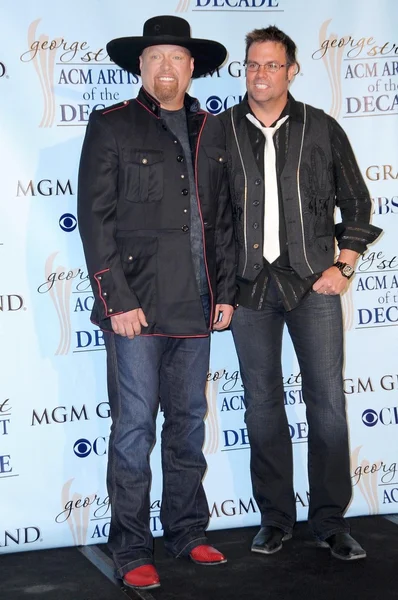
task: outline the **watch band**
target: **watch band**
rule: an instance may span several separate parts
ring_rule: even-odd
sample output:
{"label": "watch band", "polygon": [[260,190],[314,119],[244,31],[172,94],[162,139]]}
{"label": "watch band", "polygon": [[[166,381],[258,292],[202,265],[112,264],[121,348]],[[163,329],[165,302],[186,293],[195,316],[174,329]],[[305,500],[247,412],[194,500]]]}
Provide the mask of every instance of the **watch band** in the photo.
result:
{"label": "watch band", "polygon": [[339,270],[343,276],[349,279],[353,276],[354,272],[354,268],[350,265],[347,263],[339,261],[336,261],[334,264]]}

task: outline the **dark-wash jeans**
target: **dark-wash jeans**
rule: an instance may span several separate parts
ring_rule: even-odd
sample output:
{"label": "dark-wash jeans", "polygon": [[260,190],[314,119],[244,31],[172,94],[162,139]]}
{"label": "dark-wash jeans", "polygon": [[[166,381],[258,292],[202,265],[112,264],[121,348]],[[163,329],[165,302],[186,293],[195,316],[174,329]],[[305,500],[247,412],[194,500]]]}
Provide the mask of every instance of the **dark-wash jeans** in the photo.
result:
{"label": "dark-wash jeans", "polygon": [[273,525],[290,534],[296,519],[296,507],[293,486],[293,464],[292,447],[285,408],[281,360],[283,327],[286,322],[296,353],[301,371],[303,399],[306,406],[308,429],[309,525],[317,538],[324,539],[335,533],[350,530],[343,516],[352,494],[350,471],[348,436],[343,385],[343,329],[340,296],[319,294],[312,291],[292,311],[285,311],[276,286],[272,281],[264,310],[257,311],[239,306],[235,312],[231,326],[239,360],[245,395],[246,410],[245,417],[251,449],[251,472],[253,492],[262,516],[261,526]]}
{"label": "dark-wash jeans", "polygon": [[164,415],[161,444],[163,483],[160,518],[163,526],[165,546],[173,556],[187,555],[195,546],[206,543],[205,530],[210,516],[202,481],[207,465],[202,451],[204,440],[204,419],[207,409],[205,386],[209,363],[210,338],[178,338],[150,336],[139,336],[131,340],[111,333],[105,333],[108,373],[108,390],[112,420],[109,449],[107,482],[111,505],[111,524],[108,544],[112,552],[118,576],[123,577],[128,571],[141,565],[153,563],[153,540],[149,525],[151,473],[149,459],[155,442],[157,414],[160,402]]}

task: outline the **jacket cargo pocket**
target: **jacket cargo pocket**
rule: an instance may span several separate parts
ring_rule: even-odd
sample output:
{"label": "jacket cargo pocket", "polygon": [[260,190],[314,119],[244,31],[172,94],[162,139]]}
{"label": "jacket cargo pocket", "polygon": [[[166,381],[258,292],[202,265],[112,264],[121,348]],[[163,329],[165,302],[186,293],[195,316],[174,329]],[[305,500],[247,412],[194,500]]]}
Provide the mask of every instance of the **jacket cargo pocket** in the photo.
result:
{"label": "jacket cargo pocket", "polygon": [[123,266],[123,270],[129,285],[136,295],[143,309],[148,311],[150,306],[155,302],[157,263],[158,238],[154,237],[137,237],[133,238],[123,237],[122,242],[121,255]]}

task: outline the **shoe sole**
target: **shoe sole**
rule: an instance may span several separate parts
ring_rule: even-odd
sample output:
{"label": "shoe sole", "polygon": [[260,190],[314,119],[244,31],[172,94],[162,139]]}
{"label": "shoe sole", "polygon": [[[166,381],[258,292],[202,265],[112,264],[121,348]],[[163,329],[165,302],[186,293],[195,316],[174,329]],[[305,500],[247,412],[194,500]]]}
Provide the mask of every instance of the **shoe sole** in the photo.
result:
{"label": "shoe sole", "polygon": [[[251,551],[257,553],[270,555],[275,553],[281,550],[283,545],[282,543],[279,546],[274,549],[270,551],[262,548],[259,546],[260,547],[253,546],[251,547]],[[285,534],[282,539],[282,542],[287,541],[291,539],[293,535],[289,534]]]}
{"label": "shoe sole", "polygon": [[124,580],[123,579],[123,584],[127,587],[132,589],[141,590],[147,590],[156,588],[160,587],[160,583],[157,583],[145,586],[136,586],[128,583]]}
{"label": "shoe sole", "polygon": [[219,561],[208,562],[198,561],[193,558],[190,556],[191,561],[195,563],[196,564],[203,566],[216,566],[218,565],[227,563],[227,559],[226,559]]}
{"label": "shoe sole", "polygon": [[323,541],[319,541],[317,545],[321,548],[325,548],[330,550],[331,555],[337,559],[345,561],[351,561],[363,559],[367,557],[366,551],[362,554],[344,557],[335,552],[331,549],[330,545]]}

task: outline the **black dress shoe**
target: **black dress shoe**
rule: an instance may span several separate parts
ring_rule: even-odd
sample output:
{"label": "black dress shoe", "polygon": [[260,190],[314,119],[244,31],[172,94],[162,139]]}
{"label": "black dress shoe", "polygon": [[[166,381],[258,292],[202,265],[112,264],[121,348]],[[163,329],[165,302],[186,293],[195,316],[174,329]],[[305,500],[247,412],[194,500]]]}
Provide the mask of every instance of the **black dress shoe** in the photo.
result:
{"label": "black dress shoe", "polygon": [[366,557],[366,552],[354,538],[350,534],[343,532],[339,532],[327,538],[318,545],[329,548],[333,556],[339,559],[348,561],[362,559]]}
{"label": "black dress shoe", "polygon": [[282,542],[291,539],[291,534],[288,534],[279,528],[274,526],[266,526],[261,528],[253,540],[251,548],[251,551],[266,554],[272,554],[278,552],[282,547]]}

